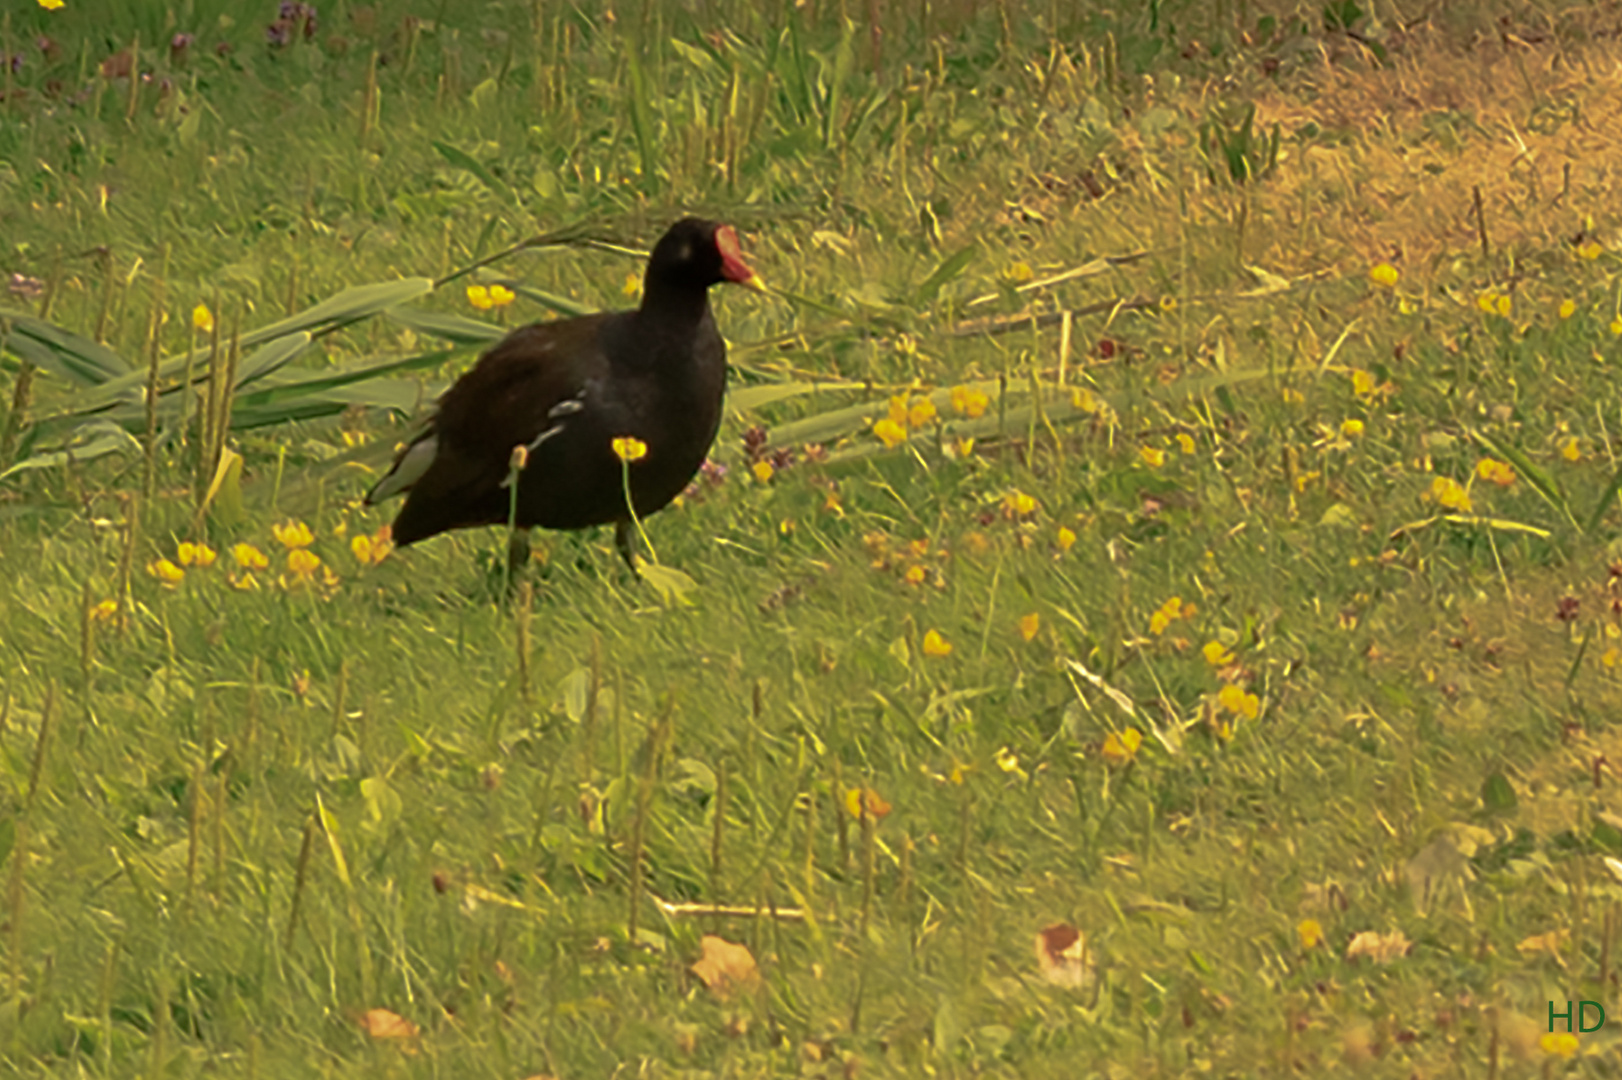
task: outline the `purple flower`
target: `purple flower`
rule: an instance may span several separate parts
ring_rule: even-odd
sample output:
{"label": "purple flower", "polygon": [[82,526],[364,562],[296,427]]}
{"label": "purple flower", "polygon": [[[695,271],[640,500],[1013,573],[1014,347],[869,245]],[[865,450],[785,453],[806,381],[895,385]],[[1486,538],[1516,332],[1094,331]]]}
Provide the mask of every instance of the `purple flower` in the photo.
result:
{"label": "purple flower", "polygon": [[24,63],[24,58],[22,54],[12,54],[7,59],[11,72],[16,73],[20,71]]}
{"label": "purple flower", "polygon": [[306,4],[289,0],[281,0],[276,20],[267,26],[267,42],[274,47],[286,47],[301,33],[306,40],[313,38],[318,24],[316,7],[312,4]]}
{"label": "purple flower", "polygon": [[195,40],[194,35],[187,33],[177,33],[171,38],[170,47],[171,60],[180,61],[185,57]]}
{"label": "purple flower", "polygon": [[719,462],[707,459],[701,467],[700,475],[703,480],[711,484],[721,484],[728,472],[727,466]]}

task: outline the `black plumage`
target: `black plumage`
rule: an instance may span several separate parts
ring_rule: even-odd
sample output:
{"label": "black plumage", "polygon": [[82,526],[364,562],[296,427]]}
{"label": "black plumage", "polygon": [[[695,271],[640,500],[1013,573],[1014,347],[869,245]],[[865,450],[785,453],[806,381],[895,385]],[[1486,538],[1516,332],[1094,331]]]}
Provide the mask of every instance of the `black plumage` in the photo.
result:
{"label": "black plumage", "polygon": [[637,309],[534,324],[515,330],[491,348],[445,392],[427,426],[399,454],[389,472],[366,496],[370,505],[404,492],[407,497],[392,526],[392,541],[401,547],[449,530],[508,522],[511,509],[510,467],[515,447],[524,447],[526,459],[517,483],[516,525],[569,530],[614,523],[621,551],[630,562],[624,475],[612,442],[627,435],[645,444],[646,454],[629,465],[629,487],[636,515],[643,518],[663,508],[686,487],[705,461],[719,427],[726,380],[725,348],[708,304],[709,286],[728,281],[761,289],[759,279],[742,260],[732,228],[689,217],[674,224],[655,245],[646,269],[642,301]]}

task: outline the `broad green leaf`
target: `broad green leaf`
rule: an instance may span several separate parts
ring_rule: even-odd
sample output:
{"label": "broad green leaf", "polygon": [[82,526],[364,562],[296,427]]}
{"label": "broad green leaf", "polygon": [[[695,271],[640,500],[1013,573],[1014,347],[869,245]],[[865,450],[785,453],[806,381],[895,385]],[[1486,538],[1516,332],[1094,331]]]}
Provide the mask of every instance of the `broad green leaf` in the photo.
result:
{"label": "broad green leaf", "polygon": [[680,570],[654,563],[642,563],[639,568],[642,578],[655,590],[664,606],[691,605],[690,594],[697,589],[697,582],[691,577]]}
{"label": "broad green leaf", "polygon": [[127,430],[107,420],[97,420],[83,425],[75,431],[70,445],[61,449],[37,454],[15,464],[0,474],[0,481],[20,472],[62,466],[70,460],[79,463],[90,461],[113,453],[142,451],[141,445]]}
{"label": "broad green leaf", "polygon": [[973,260],[978,251],[978,243],[971,242],[942,262],[930,276],[923,281],[914,292],[913,300],[915,307],[922,307],[931,302],[942,287],[963,273]]}
{"label": "broad green leaf", "polygon": [[644,183],[654,180],[656,166],[650,106],[650,98],[647,80],[638,56],[639,44],[633,41],[625,53],[627,68],[627,84],[626,91],[629,97],[631,120],[640,160],[640,170]]}
{"label": "broad green leaf", "polygon": [[1492,812],[1503,812],[1515,809],[1518,804],[1518,799],[1511,784],[1501,772],[1491,773],[1484,781],[1481,790],[1481,798],[1486,809]]}
{"label": "broad green leaf", "polygon": [[236,407],[261,407],[280,402],[288,402],[338,388],[377,380],[384,376],[438,367],[455,354],[450,349],[378,363],[365,363],[318,373],[300,374],[283,373],[264,380],[253,388],[239,393]]}
{"label": "broad green leaf", "polygon": [[413,277],[393,281],[357,286],[346,289],[312,307],[280,321],[243,335],[239,344],[245,348],[303,330],[314,330],[330,325],[352,322],[414,300],[431,292],[435,286],[433,280],[425,277]]}
{"label": "broad green leaf", "polygon": [[[431,145],[447,162],[470,173],[480,180],[485,186],[498,193],[506,193],[506,185],[488,171],[484,165],[467,153],[452,145],[435,140]],[[482,85],[474,91],[482,89]]]}
{"label": "broad green leaf", "polygon": [[77,383],[97,385],[132,371],[129,363],[111,349],[20,310],[0,305],[0,318],[10,323],[9,333],[4,336],[5,348],[43,370]]}
{"label": "broad green leaf", "polygon": [[262,347],[238,363],[235,379],[235,387],[239,388],[262,378],[277,370],[305,351],[313,343],[309,333],[302,331],[277,339]]}
{"label": "broad green leaf", "polygon": [[199,508],[199,515],[205,512],[218,500],[216,517],[224,525],[234,524],[243,518],[243,511],[240,484],[243,460],[240,454],[228,447],[224,447],[214,476]]}
{"label": "broad green leaf", "polygon": [[347,889],[353,889],[353,884],[346,859],[339,840],[339,827],[337,819],[325,806],[318,791],[316,797],[316,807],[318,819],[323,833],[327,839],[339,879]]}
{"label": "broad green leaf", "polygon": [[371,821],[375,824],[385,826],[393,824],[400,816],[403,810],[403,799],[383,777],[368,777],[360,782],[359,788],[366,805]]}
{"label": "broad green leaf", "polygon": [[595,314],[600,310],[589,305],[525,285],[516,284],[512,286],[514,292],[566,316],[574,317]]}
{"label": "broad green leaf", "polygon": [[1592,533],[1598,528],[1616,496],[1622,489],[1622,467],[1619,467],[1612,475],[1602,495],[1597,501],[1593,512],[1588,521],[1585,532]]}
{"label": "broad green leaf", "polygon": [[506,332],[502,327],[457,315],[432,311],[411,307],[396,307],[384,313],[388,319],[421,333],[451,341],[460,345],[483,346],[502,338]]}
{"label": "broad green leaf", "polygon": [[787,383],[758,385],[734,390],[727,395],[727,406],[741,412],[757,409],[769,404],[806,394],[828,391],[865,389],[867,384],[848,382],[816,382],[799,381]]}
{"label": "broad green leaf", "polygon": [[1474,429],[1467,429],[1471,437],[1487,451],[1505,459],[1525,476],[1532,487],[1547,503],[1575,526],[1582,528],[1574,517],[1567,500],[1554,478],[1535,463],[1517,447],[1507,443],[1501,443],[1484,432]]}
{"label": "broad green leaf", "polygon": [[305,394],[290,400],[261,405],[238,405],[233,408],[232,426],[235,431],[335,415],[354,405],[390,409],[409,416],[422,401],[431,400],[433,395],[413,380],[383,379],[355,385],[332,387],[313,394]]}
{"label": "broad green leaf", "polygon": [[564,705],[566,715],[572,723],[580,724],[584,719],[588,703],[590,683],[590,674],[588,668],[576,666],[559,684],[559,689]]}
{"label": "broad green leaf", "polygon": [[[302,331],[311,331],[364,318],[417,298],[432,290],[434,282],[426,278],[407,278],[398,281],[359,286],[347,289],[296,315],[242,335],[238,345],[245,349]],[[97,411],[122,398],[129,400],[139,395],[132,392],[146,383],[148,376],[146,371],[133,371],[100,385],[94,392],[76,400],[75,414],[85,414]],[[165,382],[184,377],[187,355],[182,353],[164,359],[160,364],[160,379]],[[207,352],[204,348],[193,361],[194,378],[206,374]]]}

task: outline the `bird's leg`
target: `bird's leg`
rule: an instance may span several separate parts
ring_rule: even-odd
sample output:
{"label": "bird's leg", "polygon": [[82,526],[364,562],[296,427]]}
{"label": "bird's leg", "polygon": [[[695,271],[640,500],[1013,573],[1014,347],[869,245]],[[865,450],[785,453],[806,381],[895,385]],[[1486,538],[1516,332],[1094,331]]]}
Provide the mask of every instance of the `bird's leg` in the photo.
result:
{"label": "bird's leg", "polygon": [[615,530],[615,547],[631,571],[634,577],[640,579],[641,575],[636,563],[636,558],[632,547],[629,522],[622,520],[616,523]]}
{"label": "bird's leg", "polygon": [[526,528],[512,528],[509,534],[507,561],[507,580],[509,588],[529,561],[531,555],[530,530]]}

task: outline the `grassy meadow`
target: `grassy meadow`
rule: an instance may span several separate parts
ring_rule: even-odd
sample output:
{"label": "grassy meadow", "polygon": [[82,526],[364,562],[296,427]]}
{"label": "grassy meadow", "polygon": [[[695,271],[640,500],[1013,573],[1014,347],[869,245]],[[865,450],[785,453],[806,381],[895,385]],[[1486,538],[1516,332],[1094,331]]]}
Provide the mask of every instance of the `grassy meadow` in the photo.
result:
{"label": "grassy meadow", "polygon": [[[462,2],[11,1],[0,11],[0,966],[0,1072],[27,1077],[1611,1076],[1618,1071],[1622,911],[1622,423],[1614,383],[1622,346],[1622,24],[1613,5],[1155,0]],[[502,529],[459,532],[391,553],[362,495],[435,395],[507,327],[635,303],[646,246],[686,212],[730,222],[771,293],[711,292],[734,372],[714,469],[645,527],[658,561],[634,581],[602,533],[538,534],[532,566],[509,588]],[[1596,1031],[1549,1033],[1548,1005],[1590,1000],[1611,1014]]]}

